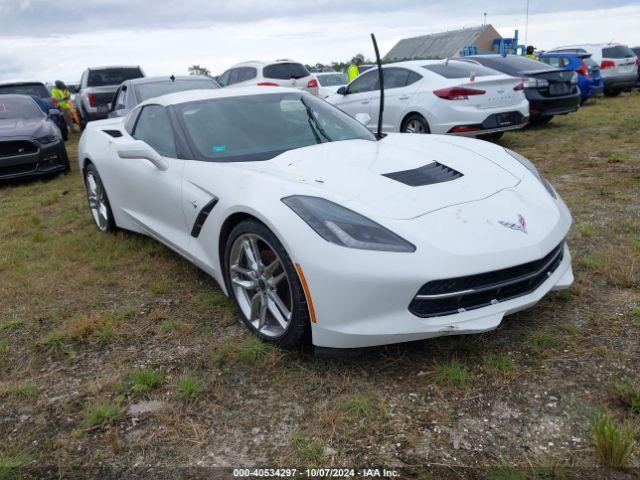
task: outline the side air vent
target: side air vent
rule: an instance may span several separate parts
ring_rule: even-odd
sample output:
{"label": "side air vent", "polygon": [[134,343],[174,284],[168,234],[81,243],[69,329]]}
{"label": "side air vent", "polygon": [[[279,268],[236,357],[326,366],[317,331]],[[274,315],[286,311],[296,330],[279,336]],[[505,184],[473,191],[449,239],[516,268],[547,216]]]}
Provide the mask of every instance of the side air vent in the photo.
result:
{"label": "side air vent", "polygon": [[202,208],[197,217],[192,228],[191,235],[192,237],[196,238],[199,236],[200,232],[210,213],[218,201],[218,198],[214,198],[210,201]]}
{"label": "side air vent", "polygon": [[384,174],[384,176],[413,187],[422,186],[451,181],[463,176],[463,174],[451,168],[437,162],[434,162],[427,165],[414,169]]}
{"label": "side air vent", "polygon": [[103,132],[115,138],[118,138],[123,136],[122,132],[118,130],[103,130]]}

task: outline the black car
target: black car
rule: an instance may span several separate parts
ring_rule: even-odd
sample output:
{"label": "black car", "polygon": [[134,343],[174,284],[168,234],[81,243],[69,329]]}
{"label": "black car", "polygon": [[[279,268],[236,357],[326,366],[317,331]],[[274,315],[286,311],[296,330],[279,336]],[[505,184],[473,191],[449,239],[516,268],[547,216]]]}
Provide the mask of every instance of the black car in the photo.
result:
{"label": "black car", "polygon": [[[0,84],[0,95],[7,94],[28,95],[32,96],[38,105],[46,115],[52,109],[58,109],[57,99],[53,98],[45,85],[40,82],[13,82],[11,83],[4,83]],[[68,139],[68,127],[61,113],[50,116],[59,128],[65,141]]]}
{"label": "black car", "polygon": [[575,72],[567,70],[554,68],[544,63],[518,55],[500,56],[502,55],[479,55],[462,58],[464,60],[470,60],[512,76],[522,77],[525,94],[530,106],[530,123],[547,123],[556,115],[562,115],[577,111],[580,105],[580,92],[577,85],[578,78]]}
{"label": "black car", "polygon": [[216,89],[221,87],[212,78],[204,76],[183,76],[177,77],[173,76],[169,77],[146,77],[128,80],[124,81],[115,93],[111,102],[111,106],[108,115],[109,118],[125,116],[136,106],[147,99],[160,96],[171,93],[190,90],[201,89]]}
{"label": "black car", "polygon": [[[69,170],[69,162],[65,146],[59,129],[48,115],[44,114],[34,99],[26,95],[0,95],[0,181],[10,180],[22,177],[42,176]],[[56,109],[50,113],[59,113]]]}

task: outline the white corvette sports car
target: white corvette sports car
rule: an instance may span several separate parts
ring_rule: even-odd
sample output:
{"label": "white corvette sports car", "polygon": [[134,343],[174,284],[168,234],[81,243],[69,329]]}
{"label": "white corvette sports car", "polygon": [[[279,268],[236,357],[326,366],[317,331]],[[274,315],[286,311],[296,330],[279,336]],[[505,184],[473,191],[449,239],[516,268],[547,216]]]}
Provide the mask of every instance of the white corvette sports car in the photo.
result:
{"label": "white corvette sports car", "polygon": [[145,101],[126,117],[89,123],[79,143],[79,161],[87,189],[91,212],[99,229],[106,232],[118,227],[151,236],[170,247],[211,275],[232,298],[244,323],[264,340],[282,344],[296,344],[311,340],[315,346],[339,348],[364,347],[447,335],[483,332],[498,327],[504,315],[532,306],[550,291],[569,287],[573,280],[570,253],[564,241],[571,224],[570,212],[549,183],[540,176],[533,165],[518,154],[488,142],[450,136],[390,134],[379,140],[361,123],[317,97],[287,88],[252,87],[248,88],[181,92]]}

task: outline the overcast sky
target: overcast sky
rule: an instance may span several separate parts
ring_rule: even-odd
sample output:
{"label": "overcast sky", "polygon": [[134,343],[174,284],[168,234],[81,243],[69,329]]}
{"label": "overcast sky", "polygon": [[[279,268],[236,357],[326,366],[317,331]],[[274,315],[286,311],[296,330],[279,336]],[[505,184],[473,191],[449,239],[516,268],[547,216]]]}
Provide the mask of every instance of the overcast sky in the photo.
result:
{"label": "overcast sky", "polygon": [[[186,74],[188,65],[201,64],[217,75],[236,62],[253,59],[293,58],[308,63],[348,60],[356,53],[362,53],[370,59],[373,55],[368,33],[376,33],[383,55],[401,38],[482,24],[484,11],[488,13],[487,20],[504,36],[511,36],[517,28],[524,41],[526,0],[223,0],[39,0],[0,0],[0,80],[27,79],[76,81],[87,66],[140,64],[148,75]],[[640,43],[640,0],[530,0],[528,43],[545,49],[564,44],[614,41],[634,45]]]}

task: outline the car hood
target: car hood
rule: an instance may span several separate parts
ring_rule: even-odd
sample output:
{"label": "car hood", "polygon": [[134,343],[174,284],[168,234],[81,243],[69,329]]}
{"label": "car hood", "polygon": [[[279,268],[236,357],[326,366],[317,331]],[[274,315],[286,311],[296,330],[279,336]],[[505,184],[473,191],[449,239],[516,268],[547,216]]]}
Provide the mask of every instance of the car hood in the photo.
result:
{"label": "car hood", "polygon": [[46,119],[42,118],[40,119],[0,119],[0,137],[27,136],[32,135],[43,126]]}
{"label": "car hood", "polygon": [[[334,201],[368,216],[380,218],[411,219],[453,205],[481,200],[519,183],[518,170],[511,171],[499,162],[491,161],[487,154],[488,142],[476,141],[460,145],[444,136],[395,134],[380,141],[355,140],[327,143],[288,151],[269,161],[235,164],[240,168],[253,170],[278,177],[285,181],[305,184],[306,188],[300,188],[300,194],[319,196]],[[456,178],[452,177],[443,182],[412,186],[385,175],[424,167],[435,162],[463,174]],[[491,145],[488,152],[499,151],[505,157],[504,149]],[[475,145],[484,153],[477,153],[468,147]]]}

